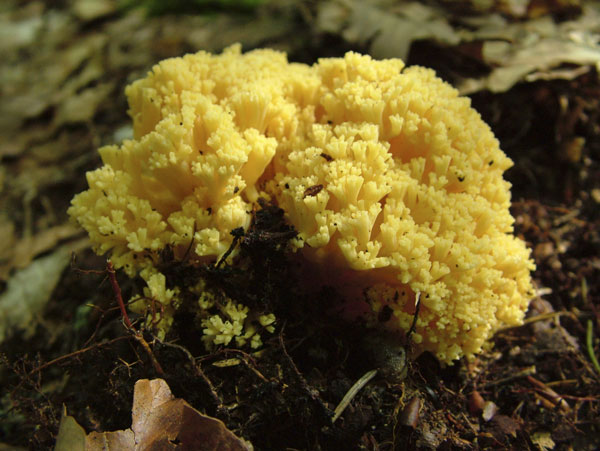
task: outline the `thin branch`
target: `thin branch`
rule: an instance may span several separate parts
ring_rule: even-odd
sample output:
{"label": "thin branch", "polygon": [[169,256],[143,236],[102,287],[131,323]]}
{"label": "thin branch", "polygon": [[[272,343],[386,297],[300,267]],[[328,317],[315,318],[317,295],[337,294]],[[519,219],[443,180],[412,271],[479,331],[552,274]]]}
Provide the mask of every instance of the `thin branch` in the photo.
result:
{"label": "thin branch", "polygon": [[376,368],[364,374],[348,391],[345,395],[342,400],[335,409],[334,414],[331,420],[333,424],[342,414],[352,400],[358,393],[369,381],[375,377],[377,373]]}
{"label": "thin branch", "polygon": [[414,314],[412,323],[407,333],[406,334],[406,342],[409,343],[411,335],[413,334],[416,328],[416,323],[417,321],[420,308],[420,297],[421,293],[417,291],[415,301],[415,312]]}
{"label": "thin branch", "polygon": [[143,337],[142,332],[134,329],[126,311],[125,304],[124,304],[120,287],[116,279],[115,271],[111,261],[107,260],[107,270],[112,287],[123,318],[123,320],[127,329],[144,349],[148,355],[152,363],[155,370],[161,377],[165,376],[164,371],[154,355],[149,345]]}
{"label": "thin branch", "polygon": [[107,262],[107,270],[112,287],[116,297],[117,302],[127,329],[133,329],[133,326],[128,316],[122,296],[120,288],[116,279],[115,271],[112,263],[109,259]]}

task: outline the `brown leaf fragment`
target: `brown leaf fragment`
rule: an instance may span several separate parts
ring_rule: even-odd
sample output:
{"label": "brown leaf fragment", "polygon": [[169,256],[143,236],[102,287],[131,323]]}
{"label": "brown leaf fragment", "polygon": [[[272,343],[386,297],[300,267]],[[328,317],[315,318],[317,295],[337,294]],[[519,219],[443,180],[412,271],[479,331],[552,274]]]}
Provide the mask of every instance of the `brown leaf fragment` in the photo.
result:
{"label": "brown leaf fragment", "polygon": [[331,33],[341,34],[348,42],[369,45],[369,54],[376,58],[398,57],[403,59],[407,59],[412,42],[425,39],[430,39],[441,43],[455,45],[459,43],[459,36],[450,25],[442,11],[432,6],[425,5],[421,2],[403,2],[401,6],[393,7],[386,7],[375,2],[367,2],[355,0],[340,2],[322,2],[319,6],[316,23],[319,29]]}
{"label": "brown leaf fragment", "polygon": [[505,92],[521,81],[530,82],[542,79],[546,80],[561,79],[571,80],[600,66],[600,50],[597,44],[596,32],[600,11],[597,6],[591,4],[583,6],[583,13],[576,19],[557,23],[549,16],[540,17],[523,22],[519,21],[512,23],[498,15],[491,15],[480,18],[477,30],[461,33],[462,40],[473,41],[483,40],[482,49],[482,60],[493,70],[481,79],[465,79],[458,83],[458,88],[462,95],[485,89],[495,92]]}
{"label": "brown leaf fragment", "polygon": [[27,267],[36,256],[55,247],[60,241],[71,238],[80,233],[78,228],[69,223],[64,224],[52,227],[41,232],[34,236],[25,237],[18,242],[15,247],[11,267],[17,268],[21,269]]}
{"label": "brown leaf fragment", "polygon": [[494,417],[491,422],[494,427],[493,433],[497,438],[501,438],[506,435],[510,435],[516,438],[516,432],[521,428],[518,422],[510,417],[501,414]]}
{"label": "brown leaf fragment", "polygon": [[94,20],[114,13],[117,9],[117,2],[113,0],[80,0],[73,3],[73,11],[79,19],[85,22]]}
{"label": "brown leaf fragment", "polygon": [[86,438],[86,451],[101,450],[107,450],[111,451],[135,449],[135,439],[133,431],[130,429],[124,430],[106,432],[91,432]]}
{"label": "brown leaf fragment", "polygon": [[554,449],[556,445],[553,440],[550,432],[541,431],[535,433],[530,436],[531,441],[538,446],[541,451],[545,451]]}
{"label": "brown leaf fragment", "polygon": [[181,421],[182,423],[178,438],[182,444],[189,444],[194,449],[219,450],[250,450],[254,448],[251,445],[236,436],[230,431],[226,427],[223,422],[217,419],[201,414],[183,401]]}
{"label": "brown leaf fragment", "polygon": [[228,430],[222,421],[202,414],[193,408],[184,400],[174,398],[166,382],[162,379],[148,380],[144,379],[136,382],[134,393],[134,403],[132,417],[132,429],[135,435],[136,446],[142,449],[186,449],[209,450],[252,450],[252,446],[236,436]]}
{"label": "brown leaf fragment", "polygon": [[7,280],[11,266],[10,262],[13,256],[16,239],[15,234],[15,228],[14,224],[4,217],[0,217],[0,236],[4,237],[0,244],[0,280]]}
{"label": "brown leaf fragment", "polygon": [[148,380],[143,378],[135,383],[132,413],[132,429],[109,432],[92,432],[86,436],[82,427],[71,417],[64,414],[62,419],[55,450],[62,451],[88,451],[117,450],[121,451],[138,450],[179,450],[252,451],[253,446],[231,432],[221,420],[202,414],[189,405],[185,400],[174,397],[165,381],[161,379]]}
{"label": "brown leaf fragment", "polygon": [[59,126],[64,124],[90,121],[97,111],[100,104],[107,99],[113,90],[114,86],[112,83],[104,83],[87,89],[80,93],[67,98],[59,105],[55,119],[55,124]]}
{"label": "brown leaf fragment", "polygon": [[66,407],[63,406],[63,411],[55,446],[54,451],[81,451],[85,450],[86,438],[85,430],[82,428],[72,416],[67,415]]}
{"label": "brown leaf fragment", "polygon": [[68,265],[72,247],[65,245],[54,250],[51,254],[38,258],[25,268],[17,271],[8,280],[5,291],[0,295],[0,342],[12,335],[17,330],[21,330],[25,338],[33,336],[40,316],[54,289],[58,283],[64,268]]}

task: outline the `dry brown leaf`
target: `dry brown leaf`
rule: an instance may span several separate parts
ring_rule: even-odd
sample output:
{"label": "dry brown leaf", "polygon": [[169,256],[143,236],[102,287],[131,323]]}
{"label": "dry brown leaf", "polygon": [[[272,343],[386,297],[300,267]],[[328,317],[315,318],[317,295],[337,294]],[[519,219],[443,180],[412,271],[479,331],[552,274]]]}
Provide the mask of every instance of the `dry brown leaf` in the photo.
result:
{"label": "dry brown leaf", "polygon": [[104,83],[82,91],[81,93],[70,96],[61,103],[57,110],[54,123],[58,126],[69,123],[84,122],[90,121],[94,116],[97,111],[99,106],[114,90],[114,83]]}
{"label": "dry brown leaf", "polygon": [[538,446],[541,451],[545,451],[554,449],[556,445],[551,436],[551,432],[545,432],[541,431],[535,433],[530,436],[531,441]]}
{"label": "dry brown leaf", "polygon": [[503,415],[497,415],[490,421],[493,425],[492,432],[496,438],[500,440],[506,435],[510,435],[516,438],[516,434],[520,427],[519,423],[510,417]]}
{"label": "dry brown leaf", "polygon": [[86,438],[86,451],[103,450],[110,450],[114,451],[135,449],[135,437],[134,432],[130,429],[124,430],[110,432],[91,432]]}
{"label": "dry brown leaf", "polygon": [[91,21],[115,13],[117,10],[117,2],[114,0],[79,0],[73,3],[73,11],[78,18],[85,22]]}
{"label": "dry brown leaf", "polygon": [[38,323],[37,319],[43,310],[61,276],[62,272],[69,262],[71,252],[64,246],[57,249],[52,253],[37,259],[24,269],[18,271],[9,279],[5,290],[0,296],[0,343],[15,330],[23,330],[25,339],[32,336]]}
{"label": "dry brown leaf", "polygon": [[67,239],[81,233],[81,230],[69,223],[65,223],[45,230],[34,236],[26,237],[22,239],[15,245],[11,268],[25,268],[38,255],[55,247],[59,241]]}
{"label": "dry brown leaf", "polygon": [[193,408],[184,400],[174,398],[166,382],[160,378],[153,380],[140,380],[136,382],[134,394],[134,403],[132,415],[132,429],[135,435],[136,445],[144,449],[181,449],[173,443],[181,443],[182,448],[193,449],[220,450],[248,450],[252,447],[229,431],[222,421],[202,414]]}
{"label": "dry brown leaf", "polygon": [[63,411],[55,446],[54,451],[74,451],[85,450],[86,436],[85,431],[72,416],[67,415],[66,407],[63,404]]}
{"label": "dry brown leaf", "polygon": [[[492,68],[491,73],[485,77],[476,79],[464,79],[457,85],[461,94],[468,94],[485,88],[493,92],[502,92],[523,81],[530,82],[541,79],[572,79],[590,70],[584,66],[593,66],[600,69],[600,54],[598,26],[600,22],[600,6],[588,4],[584,6],[582,15],[575,20],[557,23],[549,16],[525,22],[517,22],[510,24],[499,15],[490,15],[473,20],[467,19],[463,23],[476,27],[476,31],[462,30],[460,34],[462,42],[475,41],[482,41],[482,60]],[[565,69],[561,64],[572,64],[578,67]]]}
{"label": "dry brown leaf", "polygon": [[80,449],[88,451],[115,450],[123,451],[134,450],[182,450],[249,451],[253,449],[252,445],[232,433],[221,420],[202,414],[193,408],[185,401],[173,396],[166,382],[161,379],[148,380],[143,378],[135,383],[131,429],[109,432],[92,432],[85,437],[85,448],[67,447],[71,444],[81,443],[81,428],[71,416],[63,415],[55,451],[71,450],[76,451]]}
{"label": "dry brown leaf", "polygon": [[2,236],[2,240],[0,243],[0,280],[7,280],[12,265],[11,262],[14,254],[14,248],[16,240],[15,233],[14,234],[15,228],[14,224],[3,215],[0,218],[0,236]]}
{"label": "dry brown leaf", "polygon": [[395,57],[406,59],[412,42],[423,39],[430,39],[440,42],[454,45],[459,43],[459,37],[439,10],[427,5],[417,2],[407,2],[397,5],[379,1],[345,0],[325,2],[319,5],[319,11],[317,21],[317,28],[330,33],[340,33],[347,41],[363,45],[371,41],[369,53],[376,58],[386,58]]}
{"label": "dry brown leaf", "polygon": [[[481,46],[481,60],[490,67],[491,72],[483,78],[467,78],[459,81],[458,87],[463,95],[485,89],[495,92],[506,91],[519,82],[530,82],[541,79],[571,79],[589,71],[591,66],[600,69],[600,38],[597,25],[600,21],[600,7],[596,5],[584,5],[581,16],[574,20],[556,23],[550,15],[526,21],[514,21],[510,23],[507,18],[499,14],[454,17],[456,23],[453,28],[448,22],[449,17],[434,7],[415,2],[404,2],[397,4],[389,1],[332,0],[318,4],[317,28],[324,32],[342,35],[348,42],[369,45],[369,53],[376,58],[398,57],[406,59],[412,42],[423,39],[431,40],[450,45],[477,43]],[[575,68],[564,68],[562,64],[573,64]]]}

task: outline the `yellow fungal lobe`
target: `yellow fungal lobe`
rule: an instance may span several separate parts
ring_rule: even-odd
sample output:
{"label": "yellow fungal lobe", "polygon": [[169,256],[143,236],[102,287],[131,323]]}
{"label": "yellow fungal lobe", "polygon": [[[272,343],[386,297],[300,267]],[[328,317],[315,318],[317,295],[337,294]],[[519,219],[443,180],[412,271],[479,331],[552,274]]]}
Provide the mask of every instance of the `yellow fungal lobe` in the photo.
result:
{"label": "yellow fungal lobe", "polygon": [[[257,199],[263,196],[279,205],[299,234],[294,243],[300,253],[346,294],[349,310],[364,303],[356,309],[372,325],[401,333],[411,327],[416,294],[420,292],[421,306],[413,339],[419,350],[433,351],[444,363],[479,352],[488,338],[502,326],[520,324],[533,292],[530,273],[534,266],[524,242],[512,235],[514,220],[510,214],[510,185],[502,175],[513,164],[469,101],[427,68],[407,67],[398,59],[378,61],[349,51],[343,58],[322,59],[313,66],[288,63],[285,54],[271,50],[257,50],[243,54],[238,44],[215,56],[205,52],[162,61],[145,77],[126,88],[134,130],[134,139],[100,149],[104,166],[87,174],[89,189],[75,197],[68,213],[87,230],[98,253],[110,252],[115,267],[122,267],[131,276],[140,273],[149,285],[147,296],[164,305],[163,322],[167,328],[177,293],[166,288],[151,256],[169,246],[181,257],[192,242],[191,261],[212,261],[222,256],[232,243],[231,229],[248,228]],[[259,344],[256,326],[272,331],[274,318],[249,312],[245,307],[230,302],[221,314],[206,317],[202,322],[207,344]]]}

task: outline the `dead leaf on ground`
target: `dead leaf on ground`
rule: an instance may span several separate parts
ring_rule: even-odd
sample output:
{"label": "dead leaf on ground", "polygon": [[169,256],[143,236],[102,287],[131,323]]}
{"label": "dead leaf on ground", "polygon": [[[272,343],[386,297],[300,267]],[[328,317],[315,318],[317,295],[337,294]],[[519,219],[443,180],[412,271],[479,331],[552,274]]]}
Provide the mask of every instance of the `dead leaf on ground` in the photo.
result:
{"label": "dead leaf on ground", "polygon": [[62,418],[55,451],[76,451],[81,450],[92,451],[109,449],[130,450],[145,450],[149,449],[172,450],[184,449],[226,451],[248,451],[253,449],[251,444],[238,437],[225,427],[223,422],[217,419],[203,414],[191,407],[185,400],[174,397],[165,381],[161,379],[148,380],[143,378],[135,383],[132,413],[132,428],[127,430],[108,432],[93,432],[87,435],[81,426],[71,417],[64,412]]}
{"label": "dead leaf on ground", "polygon": [[531,441],[538,446],[541,451],[545,451],[554,449],[556,445],[554,441],[552,440],[550,432],[544,432],[540,431],[535,433],[530,436]]}
{"label": "dead leaf on ground", "polygon": [[63,270],[69,263],[70,253],[65,247],[61,247],[52,253],[36,260],[27,267],[17,272],[9,279],[6,289],[0,297],[0,343],[15,329],[24,330],[26,338],[33,333],[37,324],[36,316],[40,315],[60,278]]}
{"label": "dead leaf on ground", "polygon": [[61,225],[55,226],[38,233],[34,236],[25,237],[18,242],[14,247],[14,252],[11,267],[21,269],[29,265],[36,256],[51,249],[56,246],[58,242],[73,237],[81,232],[79,228],[69,223],[66,223]]}
{"label": "dead leaf on ground", "polygon": [[491,421],[493,427],[492,432],[495,437],[499,440],[503,440],[504,436],[509,435],[516,438],[517,431],[521,428],[518,422],[512,418],[505,415],[496,415]]}
{"label": "dead leaf on ground", "polygon": [[14,248],[17,238],[15,235],[15,225],[3,214],[0,218],[0,236],[4,237],[0,243],[0,280],[7,280],[12,263],[11,261],[14,254]]}
{"label": "dead leaf on ground", "polygon": [[86,435],[85,431],[76,421],[73,417],[67,415],[67,411],[65,406],[63,406],[63,412],[55,446],[55,451],[66,451],[71,450],[75,451],[80,450],[85,450],[86,446]]}
{"label": "dead leaf on ground", "polygon": [[59,282],[63,271],[69,263],[72,252],[75,252],[89,246],[88,237],[78,240],[72,241],[57,248],[51,253],[36,259],[23,269],[16,271],[8,281],[5,290],[0,296],[0,344],[17,329],[23,331],[25,340],[34,333],[40,317],[56,286]]}
{"label": "dead leaf on ground", "polygon": [[95,20],[99,18],[107,16],[116,12],[118,4],[116,0],[79,0],[73,3],[73,11],[80,20],[87,22]]}
{"label": "dead leaf on ground", "polygon": [[412,42],[423,39],[431,39],[441,43],[453,45],[458,44],[459,37],[450,25],[441,10],[418,2],[409,2],[394,6],[386,2],[379,2],[355,0],[348,1],[331,1],[320,4],[317,19],[317,27],[325,32],[334,33],[339,33],[349,42],[364,45],[371,41],[369,54],[375,58],[387,58],[394,57],[406,59]]}
{"label": "dead leaf on ground", "polygon": [[99,105],[106,99],[108,95],[112,93],[114,89],[114,83],[103,83],[68,97],[58,108],[55,118],[55,123],[57,126],[65,124],[81,122],[87,122],[91,120],[98,110]]}
{"label": "dead leaf on ground", "polygon": [[[483,41],[481,53],[482,60],[492,68],[491,73],[485,77],[464,79],[457,86],[462,95],[485,89],[495,92],[504,92],[519,82],[525,81],[530,82],[541,79],[573,79],[588,71],[590,67],[600,68],[600,54],[598,26],[600,22],[600,8],[596,5],[586,5],[580,17],[574,20],[557,23],[549,16],[525,22],[508,23],[506,19],[498,15],[494,15],[462,20],[465,25],[476,26],[475,30],[461,30],[460,35],[463,42]],[[563,64],[570,64],[576,66],[564,68]]]}

